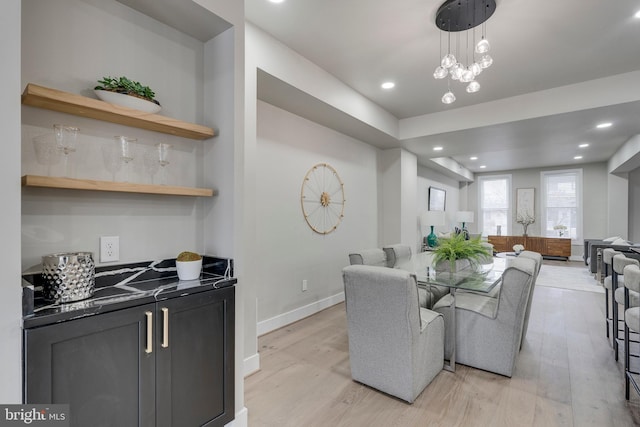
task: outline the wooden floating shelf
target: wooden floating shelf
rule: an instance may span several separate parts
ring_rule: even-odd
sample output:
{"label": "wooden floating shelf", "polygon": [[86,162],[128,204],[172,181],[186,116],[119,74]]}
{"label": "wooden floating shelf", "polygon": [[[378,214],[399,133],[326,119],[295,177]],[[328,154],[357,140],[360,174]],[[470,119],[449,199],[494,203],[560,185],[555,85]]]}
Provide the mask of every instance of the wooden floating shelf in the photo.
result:
{"label": "wooden floating shelf", "polygon": [[211,197],[216,194],[213,189],[176,186],[139,184],[133,183],[104,181],[58,177],[54,177],[30,175],[26,175],[22,177],[22,186],[29,187],[36,187],[81,190],[134,193],[182,196]]}
{"label": "wooden floating shelf", "polygon": [[142,111],[116,105],[99,100],[78,95],[29,83],[22,94],[22,104],[75,115],[168,134],[198,140],[208,139],[216,135],[214,130],[205,126],[190,123],[159,115],[147,113]]}

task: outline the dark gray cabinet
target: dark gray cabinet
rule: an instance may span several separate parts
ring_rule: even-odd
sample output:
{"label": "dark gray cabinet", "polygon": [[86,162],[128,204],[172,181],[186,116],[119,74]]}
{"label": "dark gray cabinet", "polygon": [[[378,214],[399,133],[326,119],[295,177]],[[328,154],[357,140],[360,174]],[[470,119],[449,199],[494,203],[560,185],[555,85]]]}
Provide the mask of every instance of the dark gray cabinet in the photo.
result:
{"label": "dark gray cabinet", "polygon": [[222,426],[234,418],[234,286],[187,295],[116,311],[25,330],[25,403],[70,403],[71,426],[88,426]]}

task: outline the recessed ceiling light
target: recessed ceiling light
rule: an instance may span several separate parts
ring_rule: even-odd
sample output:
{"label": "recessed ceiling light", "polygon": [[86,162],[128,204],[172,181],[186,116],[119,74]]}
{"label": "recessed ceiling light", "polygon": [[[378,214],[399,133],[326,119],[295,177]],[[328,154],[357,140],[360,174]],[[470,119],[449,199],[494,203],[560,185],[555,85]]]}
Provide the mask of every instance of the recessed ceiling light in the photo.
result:
{"label": "recessed ceiling light", "polygon": [[583,158],[583,156],[579,155],[578,156],[574,156],[575,161],[576,160],[579,160]]}
{"label": "recessed ceiling light", "polygon": [[393,82],[388,81],[381,84],[381,87],[384,89],[391,89],[395,87],[395,83]]}
{"label": "recessed ceiling light", "polygon": [[471,159],[469,160],[476,160],[479,158],[475,156],[473,156],[469,158]]}
{"label": "recessed ceiling light", "polygon": [[579,148],[585,148],[589,146],[589,144],[587,143],[583,143],[579,145]]}
{"label": "recessed ceiling light", "polygon": [[635,18],[639,18],[640,20],[640,10],[636,12],[634,16]]}
{"label": "recessed ceiling light", "polygon": [[481,164],[480,169],[482,169],[486,168],[486,165],[482,165]]}
{"label": "recessed ceiling light", "polygon": [[443,149],[443,147],[441,146],[437,146],[432,149],[435,151],[442,151]]}
{"label": "recessed ceiling light", "polygon": [[269,0],[270,2],[275,3],[281,3],[285,1],[286,0]]}
{"label": "recessed ceiling light", "polygon": [[612,123],[610,122],[604,122],[606,123],[601,123],[596,126],[599,129],[607,128],[612,126]]}

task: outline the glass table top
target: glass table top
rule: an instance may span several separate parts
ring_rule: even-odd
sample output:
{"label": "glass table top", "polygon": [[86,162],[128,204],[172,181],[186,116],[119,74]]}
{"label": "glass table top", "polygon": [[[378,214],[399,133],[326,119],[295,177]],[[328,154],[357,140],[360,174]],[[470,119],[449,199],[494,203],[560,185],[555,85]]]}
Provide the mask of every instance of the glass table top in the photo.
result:
{"label": "glass table top", "polygon": [[446,272],[436,271],[433,264],[433,254],[430,252],[422,252],[413,255],[410,259],[403,261],[397,263],[395,267],[409,272],[415,274],[418,284],[424,286],[437,285],[451,288],[468,290],[487,293],[491,291],[501,280],[502,274],[509,263],[507,259],[503,258],[493,258],[494,263],[486,264],[482,264],[476,269],[467,268],[454,273]]}

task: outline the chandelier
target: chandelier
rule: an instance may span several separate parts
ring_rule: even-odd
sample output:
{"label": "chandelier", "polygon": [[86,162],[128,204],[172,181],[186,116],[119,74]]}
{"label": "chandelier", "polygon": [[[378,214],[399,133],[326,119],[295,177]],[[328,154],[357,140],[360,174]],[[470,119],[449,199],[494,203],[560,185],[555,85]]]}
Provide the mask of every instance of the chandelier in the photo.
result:
{"label": "chandelier", "polygon": [[[439,7],[436,16],[436,25],[440,30],[448,33],[447,50],[446,54],[442,56],[442,32],[440,34],[440,65],[436,67],[433,75],[435,79],[447,79],[447,91],[441,99],[444,104],[452,104],[456,98],[450,87],[451,79],[466,84],[466,93],[474,93],[480,91],[480,84],[477,80],[478,75],[485,69],[492,65],[493,60],[489,54],[490,45],[486,37],[486,21],[494,13],[496,6],[495,0],[448,0]],[[451,34],[455,32],[455,55],[451,45]],[[482,25],[479,39],[476,43],[476,27]],[[467,47],[460,48],[461,40]],[[466,44],[463,36],[466,35]]]}

